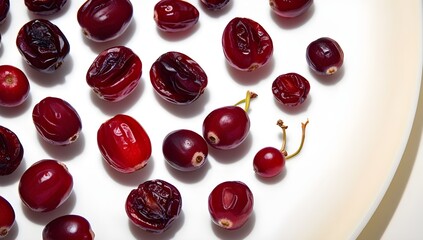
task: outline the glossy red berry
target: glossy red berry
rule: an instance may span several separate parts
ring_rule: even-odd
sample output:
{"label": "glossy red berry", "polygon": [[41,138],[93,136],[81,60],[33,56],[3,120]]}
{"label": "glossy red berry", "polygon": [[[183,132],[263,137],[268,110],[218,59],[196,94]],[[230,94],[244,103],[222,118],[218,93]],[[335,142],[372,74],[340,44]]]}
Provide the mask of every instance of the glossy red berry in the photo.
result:
{"label": "glossy red berry", "polygon": [[95,235],[91,228],[89,221],[85,218],[81,216],[77,215],[64,215],[54,219],[47,224],[44,228],[42,232],[42,240],[57,240],[61,239],[72,240],[94,240]]}
{"label": "glossy red berry", "polygon": [[119,37],[124,33],[131,23],[133,16],[133,7],[131,1],[127,0],[87,0],[79,9],[77,13],[77,20],[83,31],[83,34],[89,39],[96,42],[103,42],[110,41]]}
{"label": "glossy red berry", "polygon": [[279,76],[273,81],[272,86],[272,91],[275,98],[278,102],[282,104],[287,106],[294,107],[302,103],[306,100],[310,90],[310,85],[307,79],[300,75],[296,73],[286,73],[288,74],[283,74]]}
{"label": "glossy red berry", "polygon": [[68,40],[58,26],[55,25],[48,20],[44,19],[34,19],[25,24],[19,31],[17,36],[16,43],[18,49],[23,58],[28,64],[30,66],[39,71],[47,73],[53,73],[63,64],[66,57],[70,51],[70,46]]}
{"label": "glossy red berry", "polygon": [[314,0],[288,0],[290,1],[282,0],[269,0],[269,3],[272,10],[278,15],[282,17],[289,18],[293,18],[298,16],[302,14],[308,10],[312,4]]}
{"label": "glossy red berry", "polygon": [[165,181],[157,179],[158,180],[149,180],[139,185],[137,189],[133,189],[129,194],[126,201],[125,208],[127,215],[133,224],[148,232],[159,233],[166,231],[179,216],[182,208],[182,198],[180,193],[175,186]]}
{"label": "glossy red berry", "polygon": [[182,105],[190,104],[196,100],[203,94],[208,83],[208,79],[206,73],[197,62],[183,53],[171,51],[173,52],[168,52],[160,56],[152,65],[150,72],[150,78],[152,86],[158,95],[165,100],[171,103]]}
{"label": "glossy red berry", "polygon": [[86,80],[88,84],[93,90],[97,96],[104,100],[116,102],[126,98],[129,94],[133,92],[138,85],[142,74],[142,63],[140,58],[130,49],[124,46],[115,46],[102,51],[95,59],[89,68],[86,75]]}
{"label": "glossy red berry", "polygon": [[231,1],[229,0],[201,0],[201,2],[207,9],[212,10],[214,11],[219,10],[225,7]]}
{"label": "glossy red berry", "polygon": [[23,71],[16,67],[9,65],[0,65],[0,106],[7,107],[15,107],[21,105],[28,97],[30,89],[30,85],[27,77]]}
{"label": "glossy red berry", "polygon": [[199,18],[199,12],[196,7],[187,1],[183,0],[161,0],[154,6],[154,19],[158,28],[162,31],[167,32],[178,32],[185,31],[191,28],[198,22]]}
{"label": "glossy red berry", "polygon": [[206,142],[202,136],[195,132],[191,130],[185,129],[181,129],[173,131],[166,136],[163,141],[162,147],[162,151],[167,163],[174,168],[181,171],[192,171],[198,169],[204,165],[206,161],[208,154],[208,146]]}
{"label": "glossy red berry", "polygon": [[97,135],[97,141],[100,152],[107,163],[114,169],[123,173],[131,173],[141,169],[146,165],[151,155],[152,149],[150,138],[139,122],[130,116],[122,114],[118,114],[103,123],[98,130]]}
{"label": "glossy red berry", "polygon": [[77,112],[69,103],[62,99],[54,97],[46,97],[34,106],[32,114],[33,121],[37,131],[44,140],[53,145],[68,145],[76,141],[78,138],[82,128],[81,120]]}
{"label": "glossy red berry", "polygon": [[12,205],[4,197],[0,196],[0,238],[3,238],[7,236],[13,226],[15,222],[15,212]]}
{"label": "glossy red berry", "polygon": [[273,147],[265,147],[258,151],[254,157],[253,164],[255,173],[260,176],[268,178],[269,177],[273,177],[279,175],[282,171],[285,165],[285,157],[281,151],[281,150],[277,149]]}
{"label": "glossy red berry", "polygon": [[271,37],[263,27],[257,22],[248,18],[240,18],[238,17],[231,20],[224,29],[222,39],[222,45],[224,54],[229,64],[236,69],[243,71],[252,71],[263,66],[269,62],[273,54],[273,43]]}
{"label": "glossy red berry", "polygon": [[0,0],[0,24],[4,23],[9,12],[10,6],[10,1],[8,0]]}
{"label": "glossy red berry", "polygon": [[14,172],[18,167],[23,159],[24,149],[19,139],[15,133],[6,127],[0,126],[0,176],[8,175]]}
{"label": "glossy red berry", "polygon": [[73,188],[73,179],[65,164],[56,160],[51,160],[41,160],[35,163],[28,168],[21,177],[18,188],[20,197],[23,203],[30,209],[37,212],[47,212],[55,209],[62,205],[69,197]]}
{"label": "glossy red berry", "polygon": [[213,189],[208,198],[208,208],[213,222],[220,227],[230,230],[238,229],[245,224],[253,212],[254,200],[253,194],[247,185],[240,181],[227,181],[219,184]]}
{"label": "glossy red berry", "polygon": [[39,15],[50,15],[58,12],[63,8],[67,1],[68,0],[25,0],[25,4],[29,11]]}
{"label": "glossy red berry", "polygon": [[306,59],[309,66],[315,73],[322,75],[331,75],[337,72],[339,68],[343,65],[344,58],[344,54],[342,49],[338,43],[334,40],[328,37],[324,37],[316,40],[310,43],[307,48],[306,53]]}

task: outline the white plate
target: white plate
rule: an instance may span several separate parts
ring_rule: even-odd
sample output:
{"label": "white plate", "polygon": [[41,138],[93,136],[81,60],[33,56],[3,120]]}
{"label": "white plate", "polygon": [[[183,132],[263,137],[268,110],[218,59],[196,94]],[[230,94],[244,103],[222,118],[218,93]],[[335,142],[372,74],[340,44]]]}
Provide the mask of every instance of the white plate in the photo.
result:
{"label": "white plate", "polygon": [[[22,68],[31,80],[31,93],[28,103],[16,109],[0,109],[1,124],[10,128],[19,136],[25,149],[24,162],[13,175],[0,178],[0,194],[11,202],[16,212],[16,224],[9,238],[31,239],[40,237],[44,225],[56,217],[68,213],[80,214],[89,220],[98,239],[272,239],[340,239],[355,238],[375,210],[394,174],[403,153],[411,128],[420,88],[422,41],[422,9],[420,0],[400,1],[365,0],[347,1],[324,0],[316,1],[308,13],[296,20],[282,21],[272,14],[267,2],[260,3],[251,0],[233,1],[222,14],[208,14],[198,1],[189,1],[200,9],[200,21],[195,29],[186,34],[164,35],[157,30],[152,17],[155,1],[133,1],[135,11],[132,25],[123,38],[108,44],[94,44],[83,38],[75,15],[83,1],[70,1],[62,13],[50,18],[65,33],[71,45],[71,52],[58,74],[46,76],[35,72],[23,63],[15,45],[16,34],[20,27],[35,16],[28,13],[22,1],[13,1],[8,21],[1,27],[2,37],[0,64],[12,64]],[[238,150],[227,152],[211,151],[208,165],[194,174],[177,173],[165,165],[161,151],[161,143],[166,133],[179,128],[188,128],[201,133],[202,119],[213,109],[226,105],[232,105],[242,98],[248,89],[260,94],[251,104],[250,116],[252,123],[250,136]],[[148,166],[138,173],[127,175],[118,174],[102,161],[96,142],[96,133],[100,124],[117,113],[125,113],[134,117],[147,129],[153,144],[153,153]],[[131,47],[143,60],[143,82],[132,95],[123,102],[112,104],[101,101],[91,91],[85,81],[86,70],[99,52],[107,47],[120,44]],[[205,94],[193,105],[186,107],[175,106],[165,103],[156,96],[149,81],[148,72],[151,65],[158,56],[170,49],[183,52],[198,62],[209,75],[209,85]],[[125,214],[124,203],[128,193],[144,180],[157,178],[167,180],[179,188],[183,197],[183,214],[165,234],[153,236],[133,226]],[[61,207],[50,213],[33,213],[21,204],[17,190],[20,174],[33,163],[43,158],[54,158],[65,162],[74,178],[74,190],[70,199]],[[237,16],[250,18],[262,24],[273,38],[275,50],[272,62],[261,71],[247,74],[236,72],[226,65],[220,41],[223,28],[230,19]],[[45,96],[59,96],[71,103],[81,115],[84,131],[79,141],[68,147],[49,146],[38,137],[31,118],[32,107]],[[207,208],[207,196],[214,186],[225,180],[241,180],[249,185],[255,196],[254,215],[242,229],[235,231],[225,231],[217,228],[211,222]],[[296,149],[300,138],[300,122],[310,119],[305,146],[299,156],[287,162],[285,174],[271,181],[263,181],[255,176],[252,167],[252,158],[259,149],[266,146],[280,147],[280,132],[275,123],[281,117],[288,126],[288,150]],[[310,41],[326,35],[337,40],[345,52],[345,64],[342,71],[330,81],[319,79],[309,71],[305,58],[305,49]],[[308,78],[311,84],[311,91],[307,102],[297,110],[288,110],[279,106],[273,98],[270,88],[272,82],[278,75],[287,72],[297,72]]]}

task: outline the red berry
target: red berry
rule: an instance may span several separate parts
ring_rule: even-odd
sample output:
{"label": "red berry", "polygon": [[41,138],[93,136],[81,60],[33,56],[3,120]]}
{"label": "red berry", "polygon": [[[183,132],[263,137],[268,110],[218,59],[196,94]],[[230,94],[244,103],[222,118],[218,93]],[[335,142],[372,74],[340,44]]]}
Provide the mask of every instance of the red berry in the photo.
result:
{"label": "red berry", "polygon": [[4,197],[0,196],[0,238],[2,238],[6,237],[13,226],[15,222],[15,214],[14,210],[12,206]]}
{"label": "red berry", "polygon": [[22,104],[28,97],[30,89],[30,85],[28,79],[23,71],[16,67],[8,65],[0,65],[0,106],[9,107],[14,107]]}
{"label": "red berry", "polygon": [[265,147],[257,152],[254,158],[253,162],[254,170],[256,174],[262,177],[273,177],[279,175],[282,171],[285,165],[285,157],[280,150],[273,147]]}
{"label": "red berry", "polygon": [[44,228],[42,232],[42,240],[56,240],[60,239],[73,240],[93,240],[95,235],[91,228],[91,226],[87,219],[81,216],[77,215],[65,215],[56,218],[49,222]]}
{"label": "red berry", "polygon": [[161,0],[154,6],[154,19],[159,29],[165,32],[179,32],[184,31],[191,28],[198,22],[199,16],[199,12],[195,6],[186,1],[182,0]]}
{"label": "red berry", "polygon": [[286,106],[294,107],[298,105],[303,103],[306,99],[310,90],[310,85],[307,79],[300,75],[296,73],[286,73],[288,74],[283,74],[279,76],[273,81],[272,86],[272,90],[273,94],[277,101]]}
{"label": "red berry", "polygon": [[278,15],[282,17],[289,18],[293,18],[298,16],[302,14],[307,11],[312,4],[314,0],[292,0],[288,1],[284,0],[269,0],[269,4],[270,4],[272,10]]}
{"label": "red berry", "polygon": [[54,160],[40,160],[29,167],[22,175],[19,184],[19,192],[22,202],[30,209],[37,212],[47,212],[55,209],[62,205],[69,197],[73,188],[73,179],[66,166],[64,163]]}
{"label": "red berry", "polygon": [[138,85],[142,74],[142,63],[139,57],[130,49],[124,46],[115,46],[102,51],[93,62],[87,72],[86,76],[86,80],[88,84],[100,98],[109,101],[119,101],[123,99],[133,92]]}
{"label": "red berry", "polygon": [[252,71],[261,67],[268,63],[273,53],[273,43],[271,37],[261,25],[253,20],[246,18],[234,18],[228,23],[223,32],[222,41],[222,45],[225,57],[230,65],[235,68],[242,71]]}
{"label": "red berry", "polygon": [[180,193],[176,187],[166,181],[160,180],[149,180],[139,185],[137,189],[133,189],[129,194],[126,201],[125,207],[127,215],[132,222],[134,224],[144,230],[155,233],[161,233],[167,230],[180,215],[182,204],[182,199]]}
{"label": "red berry", "polygon": [[103,42],[112,40],[118,38],[125,32],[132,20],[133,16],[133,8],[132,3],[128,0],[87,0],[79,9],[77,13],[77,20],[82,29],[85,36],[89,39],[96,42]]}
{"label": "red berry", "polygon": [[310,43],[307,48],[306,53],[306,59],[309,66],[312,70],[318,74],[323,75],[331,75],[337,72],[339,68],[343,65],[344,55],[343,51],[340,46],[336,41],[332,39],[327,37],[323,37],[316,40]]}
{"label": "red berry", "polygon": [[252,193],[248,186],[244,183],[239,181],[227,181],[219,184],[213,189],[208,198],[208,208],[213,222],[217,225],[225,229],[233,230],[242,227],[247,221],[253,212],[254,198]]}
{"label": "red berry", "polygon": [[8,175],[14,172],[20,164],[23,158],[24,150],[22,145],[19,139],[16,134],[6,127],[0,126],[0,176]]}
{"label": "red berry", "polygon": [[131,173],[141,169],[146,165],[151,155],[152,148],[150,139],[143,127],[133,118],[127,115],[118,114],[102,124],[98,130],[97,135],[97,141],[100,152],[107,163],[114,169],[123,173]]}
{"label": "red berry", "polygon": [[201,0],[201,2],[207,9],[215,11],[215,10],[219,10],[225,7],[231,1],[229,0]]}
{"label": "red berry", "polygon": [[184,129],[179,129],[181,130],[176,130],[168,134],[165,138],[162,145],[162,151],[167,162],[174,168],[181,171],[192,171],[197,169],[203,166],[206,162],[208,154],[208,146],[204,138],[195,132],[190,130]]}
{"label": "red berry", "polygon": [[4,23],[9,12],[10,6],[10,1],[8,0],[0,0],[0,24]]}
{"label": "red berry", "polygon": [[43,139],[49,143],[55,145],[68,145],[76,141],[78,138],[82,128],[81,120],[76,110],[67,102],[62,99],[54,97],[46,97],[34,106],[32,114],[33,121],[38,132]]}
{"label": "red berry", "polygon": [[152,65],[150,72],[150,80],[156,92],[162,98],[167,101],[175,104],[184,105],[191,103],[198,99],[203,93],[207,85],[208,81],[207,75],[198,63],[183,53],[177,52],[167,52],[159,57]]}
{"label": "red berry", "polygon": [[44,19],[34,19],[25,24],[19,31],[17,36],[16,43],[18,50],[28,65],[39,71],[47,73],[54,73],[63,63],[70,50],[69,42],[61,30],[55,25],[48,20]]}
{"label": "red berry", "polygon": [[66,4],[67,0],[25,0],[25,4],[29,11],[39,15],[50,15],[60,11],[63,7]]}

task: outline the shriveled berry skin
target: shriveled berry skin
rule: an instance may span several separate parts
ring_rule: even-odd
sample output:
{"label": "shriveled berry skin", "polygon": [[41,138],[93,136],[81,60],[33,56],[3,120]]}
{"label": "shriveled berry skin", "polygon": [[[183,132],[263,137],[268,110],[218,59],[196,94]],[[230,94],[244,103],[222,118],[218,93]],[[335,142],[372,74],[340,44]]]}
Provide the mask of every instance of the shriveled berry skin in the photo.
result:
{"label": "shriveled berry skin", "polygon": [[250,120],[248,115],[245,110],[237,106],[226,106],[214,110],[207,115],[203,122],[203,136],[209,145],[217,149],[225,150],[237,148],[247,137],[249,133],[250,125]]}
{"label": "shriveled berry skin", "polygon": [[282,0],[269,0],[269,3],[272,10],[278,15],[282,17],[289,18],[293,18],[298,16],[302,14],[308,10],[312,4],[314,0],[288,0],[290,1]]}
{"label": "shriveled berry skin", "polygon": [[223,31],[222,44],[224,54],[229,64],[236,69],[243,71],[253,71],[263,66],[270,61],[273,54],[273,43],[271,37],[261,25],[253,20],[248,18],[242,18],[236,17],[229,22]]}
{"label": "shriveled berry skin", "polygon": [[125,204],[125,208],[127,215],[133,224],[148,232],[159,233],[166,231],[179,216],[182,208],[182,198],[180,192],[175,186],[163,180],[157,179],[155,180],[149,180],[139,185],[138,188],[131,191],[128,196]]}
{"label": "shriveled berry skin", "polygon": [[127,0],[88,0],[78,9],[77,16],[77,20],[83,31],[83,34],[89,39],[96,42],[104,42],[113,40],[121,36],[129,26],[133,17],[133,7],[131,1]]}
{"label": "shriveled berry skin", "polygon": [[24,149],[17,135],[12,131],[4,126],[0,126],[0,176],[8,175],[14,172],[18,167],[22,161],[24,153]]}
{"label": "shriveled berry skin", "polygon": [[66,4],[67,0],[25,0],[25,4],[29,11],[39,15],[50,15],[60,11],[63,7]]}
{"label": "shriveled berry skin", "polygon": [[225,7],[231,1],[229,0],[201,0],[201,2],[207,9],[212,10],[214,11],[219,10]]}
{"label": "shriveled berry skin", "polygon": [[344,57],[344,53],[338,42],[328,37],[322,37],[310,43],[307,48],[306,53],[306,59],[309,66],[314,72],[320,75],[331,75],[337,72],[339,68],[343,65]]}
{"label": "shriveled berry skin", "polygon": [[195,132],[191,130],[185,129],[181,129],[170,132],[164,139],[162,146],[162,151],[167,163],[174,168],[181,171],[192,171],[198,169],[204,165],[206,161],[208,154],[208,146],[206,142],[202,136]]}
{"label": "shriveled berry skin", "polygon": [[87,71],[86,78],[87,84],[91,87],[98,97],[105,100],[115,102],[119,101],[127,97],[131,93],[133,92],[138,85],[142,74],[142,63],[140,58],[130,49],[124,46],[115,46],[102,51],[95,59]]}
{"label": "shriveled berry skin", "polygon": [[95,236],[94,232],[92,231],[91,226],[88,220],[81,216],[77,215],[64,215],[54,219],[47,224],[44,228],[42,232],[42,240],[57,240],[61,239],[72,240],[93,240]]}
{"label": "shriveled berry skin", "polygon": [[46,212],[54,210],[63,204],[69,197],[73,188],[73,179],[65,164],[56,160],[47,159],[45,160],[41,160],[33,164],[25,171],[21,177],[18,188],[20,197],[23,203],[31,210],[37,212]]}
{"label": "shriveled berry skin", "polygon": [[307,98],[308,94],[310,90],[310,85],[307,79],[300,75],[296,73],[289,73],[280,75],[276,78],[272,84],[272,91],[275,98],[278,102],[282,104],[287,106],[294,107],[298,105],[303,103]]}
{"label": "shriveled berry skin", "polygon": [[7,107],[15,107],[21,105],[28,97],[30,89],[30,85],[27,77],[23,71],[16,67],[9,65],[0,65],[0,106]]}
{"label": "shriveled berry skin", "polygon": [[78,138],[82,128],[81,120],[76,110],[66,101],[60,98],[54,97],[46,97],[34,106],[32,114],[32,119],[37,131],[44,140],[51,144],[64,146],[75,142]]}
{"label": "shriveled berry skin", "polygon": [[123,173],[131,173],[141,169],[147,164],[152,152],[152,147],[150,139],[147,133],[138,121],[130,116],[122,114],[118,114],[103,123],[99,128],[97,134],[97,142],[100,152],[107,163],[114,169]]}
{"label": "shriveled berry skin", "polygon": [[178,52],[172,51],[163,54],[153,63],[150,72],[150,80],[154,89],[159,96],[170,103],[181,105],[186,105],[191,103],[198,99],[203,94],[208,83],[208,78],[205,72],[197,62],[185,54]]}
{"label": "shriveled berry skin", "polygon": [[279,175],[282,171],[285,165],[285,157],[280,150],[273,147],[265,147],[257,152],[253,160],[253,167],[256,174],[261,177],[268,178],[273,177]]}
{"label": "shriveled berry skin", "polygon": [[154,19],[158,28],[162,31],[167,32],[178,32],[185,31],[191,28],[198,22],[199,18],[199,12],[196,7],[191,4],[187,1],[181,0],[161,0],[154,6]]}
{"label": "shriveled berry skin", "polygon": [[41,72],[52,73],[56,71],[63,63],[70,50],[70,45],[66,37],[59,28],[48,20],[44,19],[34,19],[25,24],[19,31],[17,36],[16,43],[18,49],[23,58],[27,63],[28,65]]}
{"label": "shriveled berry skin", "polygon": [[220,227],[230,230],[238,229],[245,224],[253,212],[254,200],[253,194],[247,185],[240,181],[227,181],[219,184],[213,189],[209,196],[208,201],[209,212],[214,223]]}
{"label": "shriveled berry skin", "polygon": [[10,6],[10,1],[8,0],[0,0],[0,24],[4,23],[9,12]]}
{"label": "shriveled berry skin", "polygon": [[8,200],[1,196],[0,197],[0,238],[3,238],[7,236],[13,226],[15,222],[15,212],[12,205],[10,204]]}

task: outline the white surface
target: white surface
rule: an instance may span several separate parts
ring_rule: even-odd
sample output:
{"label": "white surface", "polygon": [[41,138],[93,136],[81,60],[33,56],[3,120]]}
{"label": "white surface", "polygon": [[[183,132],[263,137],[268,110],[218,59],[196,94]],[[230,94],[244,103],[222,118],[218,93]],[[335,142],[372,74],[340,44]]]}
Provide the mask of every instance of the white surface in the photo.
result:
{"label": "white surface", "polygon": [[[84,39],[76,20],[76,12],[83,1],[71,1],[63,13],[50,19],[63,30],[71,45],[71,52],[62,69],[56,74],[48,76],[35,72],[23,63],[14,43],[18,29],[33,16],[27,13],[22,1],[13,1],[8,22],[2,28],[2,47],[0,53],[0,64],[13,64],[23,68],[31,80],[31,97],[25,105],[15,110],[0,109],[1,123],[17,133],[25,148],[24,162],[15,174],[0,180],[1,193],[14,205],[18,221],[10,238],[29,239],[40,236],[43,226],[55,217],[63,214],[72,213],[83,215],[90,221],[98,239],[149,239],[154,237],[138,229],[129,222],[123,207],[127,194],[140,183],[148,179],[159,178],[169,181],[180,189],[183,199],[183,214],[171,229],[155,239],[197,239],[200,235],[212,239],[286,239],[338,239],[355,238],[370,218],[385,193],[403,154],[412,125],[420,86],[421,62],[421,1],[413,0],[405,4],[401,1],[363,0],[349,1],[327,0],[316,1],[306,16],[292,21],[281,21],[271,13],[267,2],[245,0],[233,2],[227,10],[217,15],[206,13],[197,1],[190,1],[200,9],[200,22],[194,30],[184,35],[164,35],[157,31],[152,17],[155,1],[134,1],[134,20],[124,37],[108,44],[94,44]],[[208,112],[224,105],[231,105],[243,98],[246,90],[253,90],[260,96],[251,103],[250,117],[252,122],[251,135],[239,149],[229,152],[211,151],[209,161],[205,168],[194,174],[179,174],[165,165],[161,151],[161,142],[167,133],[178,128],[189,128],[200,133],[202,120]],[[101,158],[96,145],[96,132],[100,124],[117,113],[125,113],[137,118],[150,135],[153,145],[153,154],[148,166],[140,172],[130,175],[119,174],[110,169]],[[133,49],[143,60],[143,80],[136,92],[123,102],[111,104],[99,100],[91,91],[85,81],[85,73],[92,61],[101,50],[116,44],[123,44]],[[181,51],[196,60],[205,70],[209,77],[209,85],[205,94],[194,104],[188,107],[179,107],[165,103],[156,97],[149,82],[148,71],[153,61],[160,55],[169,50]],[[53,212],[41,214],[31,212],[21,204],[17,191],[20,174],[33,163],[44,158],[55,158],[66,163],[74,177],[74,192],[65,205]],[[272,37],[275,47],[274,58],[268,66],[258,72],[246,74],[234,71],[226,65],[220,45],[221,32],[228,21],[237,16],[252,18],[262,24]],[[38,137],[31,119],[32,106],[48,95],[61,97],[71,103],[81,115],[84,131],[78,142],[65,148],[50,147]],[[248,184],[254,193],[256,203],[253,217],[245,227],[238,231],[228,232],[214,227],[207,212],[207,197],[213,187],[223,180],[241,180]],[[300,137],[300,122],[310,118],[305,146],[300,155],[287,163],[287,171],[279,178],[266,183],[255,177],[252,168],[252,157],[262,146],[280,146],[280,133],[274,122],[280,118],[288,125],[288,151],[296,148]],[[304,54],[308,42],[326,35],[337,40],[346,53],[344,69],[328,83],[309,73]],[[282,108],[274,100],[270,90],[271,83],[278,75],[290,71],[298,72],[310,80],[311,88],[309,99],[302,107],[294,111]]]}

